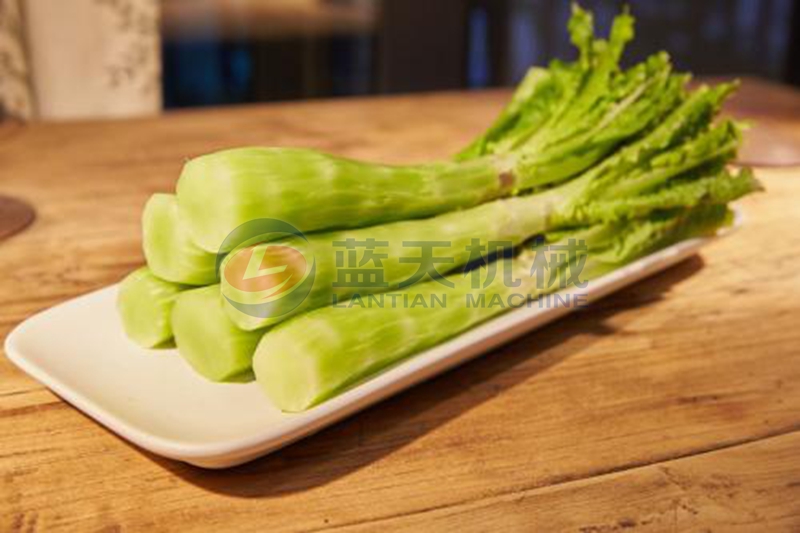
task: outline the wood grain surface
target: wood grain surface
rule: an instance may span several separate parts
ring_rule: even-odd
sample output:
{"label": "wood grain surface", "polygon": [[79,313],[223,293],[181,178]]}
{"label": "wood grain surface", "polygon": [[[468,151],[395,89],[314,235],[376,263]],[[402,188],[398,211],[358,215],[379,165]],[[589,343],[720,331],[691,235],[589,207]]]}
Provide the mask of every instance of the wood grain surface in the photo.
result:
{"label": "wood grain surface", "polygon": [[[590,533],[621,531],[800,531],[800,169],[758,171],[768,191],[743,201],[745,224],[738,232],[707,247],[701,255],[475,361],[410,390],[271,456],[227,471],[206,471],[144,453],[96,424],[0,358],[0,531],[390,531],[572,531]],[[0,127],[0,192],[22,198],[37,208],[38,218],[30,228],[0,244],[0,339],[26,317],[57,303],[116,281],[142,262],[138,219],[146,198],[155,191],[171,191],[184,159],[215,149],[246,144],[299,145],[380,161],[416,161],[449,155],[483,128],[502,104],[508,93],[492,92],[249,107],[174,113],[159,119]]]}

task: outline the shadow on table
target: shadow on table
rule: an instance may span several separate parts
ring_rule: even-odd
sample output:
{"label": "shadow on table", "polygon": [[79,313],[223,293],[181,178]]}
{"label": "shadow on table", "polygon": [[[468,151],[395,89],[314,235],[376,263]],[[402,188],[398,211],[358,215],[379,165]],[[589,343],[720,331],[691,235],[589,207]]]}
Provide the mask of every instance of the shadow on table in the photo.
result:
{"label": "shadow on table", "polygon": [[541,373],[616,331],[605,321],[622,311],[644,307],[663,298],[672,286],[693,275],[703,267],[703,261],[697,255],[659,274],[593,304],[590,308],[553,323],[504,347],[386,400],[323,431],[255,461],[225,470],[206,470],[164,458],[139,450],[150,459],[181,478],[208,491],[244,498],[266,498],[299,492],[326,484],[360,469],[396,451],[504,391]]}

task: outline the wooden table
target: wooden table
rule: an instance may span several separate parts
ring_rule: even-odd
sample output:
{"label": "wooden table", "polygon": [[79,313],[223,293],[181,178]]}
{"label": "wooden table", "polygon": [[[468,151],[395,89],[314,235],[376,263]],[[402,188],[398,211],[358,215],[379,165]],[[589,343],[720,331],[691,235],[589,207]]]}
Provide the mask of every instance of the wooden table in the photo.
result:
{"label": "wooden table", "polygon": [[[629,531],[800,531],[800,186],[800,170],[759,171],[768,190],[741,203],[747,222],[738,233],[707,247],[701,255],[489,355],[406,392],[302,442],[253,463],[227,471],[205,471],[142,452],[90,420],[0,358],[0,530],[5,531],[216,531],[521,530],[601,532]],[[26,199],[38,208],[39,218],[29,230],[0,244],[0,337],[25,318],[52,305],[116,281],[141,262],[139,220],[142,205],[152,192],[171,190],[184,158],[219,148],[245,144],[308,145],[351,156],[390,161],[410,161],[449,155],[488,123],[508,93],[492,92],[181,112],[154,120],[0,127],[0,191]]]}

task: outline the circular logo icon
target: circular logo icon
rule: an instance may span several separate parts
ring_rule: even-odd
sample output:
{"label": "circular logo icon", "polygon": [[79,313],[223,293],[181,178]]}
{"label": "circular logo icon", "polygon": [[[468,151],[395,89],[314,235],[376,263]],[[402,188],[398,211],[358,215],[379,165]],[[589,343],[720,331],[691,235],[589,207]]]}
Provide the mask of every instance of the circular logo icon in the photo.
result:
{"label": "circular logo icon", "polygon": [[290,224],[276,219],[255,219],[240,226],[230,233],[223,243],[217,256],[217,268],[220,274],[222,296],[236,309],[250,316],[265,319],[281,316],[291,312],[303,302],[313,286],[315,273],[315,261],[308,245],[308,240],[302,232]]}

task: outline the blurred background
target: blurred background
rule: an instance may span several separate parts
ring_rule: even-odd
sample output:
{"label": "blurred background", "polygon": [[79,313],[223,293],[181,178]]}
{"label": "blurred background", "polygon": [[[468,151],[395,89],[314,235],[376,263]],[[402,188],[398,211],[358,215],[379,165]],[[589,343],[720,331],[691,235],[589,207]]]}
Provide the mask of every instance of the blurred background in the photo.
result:
{"label": "blurred background", "polygon": [[[514,85],[531,64],[544,64],[554,57],[567,59],[575,56],[564,30],[571,6],[564,0],[0,0],[0,115],[22,119],[65,119],[149,115],[176,108],[260,102]],[[637,38],[625,58],[631,62],[660,49],[669,49],[677,66],[700,75],[751,75],[789,84],[800,84],[800,0],[632,0],[628,3],[637,19]],[[597,25],[605,32],[622,3],[609,0],[582,0],[580,4],[595,11]]]}

